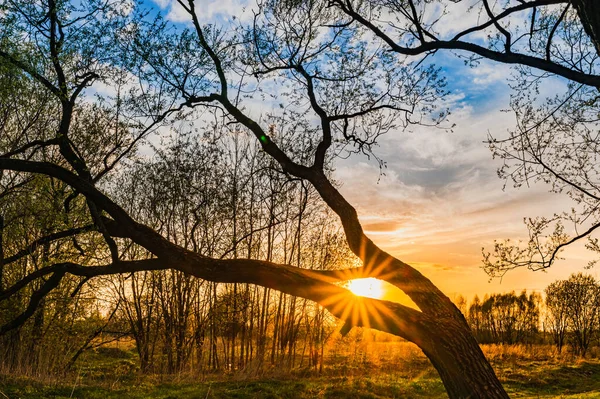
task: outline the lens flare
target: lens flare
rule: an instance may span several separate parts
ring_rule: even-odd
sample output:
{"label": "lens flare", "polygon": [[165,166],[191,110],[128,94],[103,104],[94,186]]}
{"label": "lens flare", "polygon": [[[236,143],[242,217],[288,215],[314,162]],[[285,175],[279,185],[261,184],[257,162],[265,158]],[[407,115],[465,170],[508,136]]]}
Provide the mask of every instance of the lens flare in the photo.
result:
{"label": "lens flare", "polygon": [[374,278],[366,278],[360,279],[351,280],[346,283],[349,290],[355,295],[377,299],[381,299],[384,292],[383,288],[382,281]]}

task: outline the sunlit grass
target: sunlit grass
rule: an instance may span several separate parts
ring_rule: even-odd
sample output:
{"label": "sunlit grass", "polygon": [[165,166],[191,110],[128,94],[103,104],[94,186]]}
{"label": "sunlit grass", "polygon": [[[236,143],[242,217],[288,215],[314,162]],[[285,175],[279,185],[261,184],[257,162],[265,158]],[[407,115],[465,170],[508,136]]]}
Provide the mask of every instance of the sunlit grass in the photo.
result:
{"label": "sunlit grass", "polygon": [[[324,369],[321,373],[310,367],[296,367],[288,369],[276,366],[270,367],[259,377],[252,377],[244,369],[227,375],[220,372],[204,374],[143,375],[134,367],[127,367],[135,358],[129,347],[104,349],[85,354],[72,374],[63,377],[51,379],[0,376],[0,398],[88,398],[92,399],[131,398],[165,399],[184,398],[341,398],[446,398],[445,390],[436,372],[421,351],[414,345],[387,334],[365,329],[353,329],[346,337],[336,336],[328,342]],[[526,398],[587,398],[600,397],[600,361],[596,359],[579,359],[567,352],[558,356],[551,345],[483,345],[483,350],[511,397]],[[590,356],[599,355],[593,351]]]}
{"label": "sunlit grass", "polygon": [[348,398],[440,398],[447,397],[440,381],[432,380],[392,380],[376,377],[356,378],[337,377],[333,378],[286,379],[255,380],[251,381],[228,381],[172,384],[158,384],[154,386],[138,386],[114,389],[97,386],[78,387],[74,389],[68,386],[59,386],[51,387],[32,384],[26,385],[9,385],[3,387],[3,393],[10,398],[17,397],[24,399],[65,398],[107,399],[118,398],[142,399],[209,398],[255,398],[290,399],[335,398],[343,399]]}

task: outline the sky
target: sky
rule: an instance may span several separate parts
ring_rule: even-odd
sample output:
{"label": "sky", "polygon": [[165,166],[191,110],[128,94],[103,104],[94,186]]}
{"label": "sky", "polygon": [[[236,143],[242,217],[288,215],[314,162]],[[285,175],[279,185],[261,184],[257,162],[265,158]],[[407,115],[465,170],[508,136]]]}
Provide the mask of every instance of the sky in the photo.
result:
{"label": "sky", "polygon": [[[482,248],[491,249],[495,239],[525,239],[528,231],[523,223],[523,217],[548,216],[570,208],[569,198],[548,192],[548,187],[541,184],[515,189],[497,177],[498,160],[493,160],[491,153],[484,142],[489,134],[498,138],[505,137],[515,123],[514,115],[500,111],[508,108],[510,92],[508,84],[511,66],[485,61],[475,68],[466,67],[463,62],[448,51],[435,55],[435,61],[448,79],[452,103],[451,123],[457,123],[452,133],[430,128],[417,128],[410,132],[398,131],[383,136],[374,152],[388,164],[382,174],[377,164],[359,156],[337,161],[334,179],[342,184],[341,192],[357,209],[366,233],[382,248],[402,260],[416,267],[452,298],[460,294],[470,300],[476,294],[482,296],[489,293],[526,290],[540,292],[552,281],[568,278],[571,273],[581,271],[600,277],[597,269],[583,270],[593,255],[579,245],[571,246],[561,254],[564,260],[558,261],[550,270],[533,272],[525,269],[511,270],[501,279],[491,279],[482,269]],[[244,20],[250,17],[247,0],[204,0],[196,3],[204,22],[221,23],[234,17]],[[173,22],[184,22],[188,16],[173,0],[154,0],[153,4]],[[458,16],[444,25],[450,33],[473,23],[466,18],[463,10],[457,9],[452,15]],[[549,94],[562,87],[558,84],[545,87]],[[457,3],[456,8],[467,8],[469,1]]]}
{"label": "sky", "polygon": [[489,134],[497,138],[506,137],[515,124],[514,114],[501,111],[508,108],[511,90],[508,84],[509,66],[484,61],[477,69],[464,67],[461,61],[449,54],[438,61],[451,82],[451,94],[456,99],[450,119],[456,126],[451,133],[423,127],[412,132],[396,132],[382,137],[376,153],[387,162],[383,177],[377,165],[365,159],[355,158],[338,163],[336,179],[342,182],[341,192],[356,206],[366,233],[380,246],[400,259],[416,267],[452,298],[460,294],[471,300],[474,295],[482,296],[488,293],[516,291],[541,292],[550,283],[558,279],[567,279],[571,273],[582,271],[600,277],[596,269],[586,270],[585,266],[594,256],[581,245],[572,245],[560,255],[563,259],[546,271],[531,271],[524,268],[510,271],[501,278],[490,279],[482,268],[482,248],[493,249],[494,240],[527,240],[527,230],[523,222],[524,217],[548,216],[569,209],[572,205],[567,196],[547,192],[549,187],[541,183],[517,189],[498,178],[497,171],[502,162],[494,159],[485,142]]}

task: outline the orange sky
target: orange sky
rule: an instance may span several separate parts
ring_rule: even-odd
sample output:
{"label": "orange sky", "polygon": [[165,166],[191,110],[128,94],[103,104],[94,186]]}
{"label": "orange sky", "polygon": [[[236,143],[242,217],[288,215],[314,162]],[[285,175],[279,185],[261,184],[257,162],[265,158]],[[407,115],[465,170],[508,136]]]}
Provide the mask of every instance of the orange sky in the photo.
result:
{"label": "orange sky", "polygon": [[411,132],[397,132],[384,137],[376,153],[388,163],[383,176],[375,163],[355,157],[338,162],[334,178],[342,184],[341,191],[357,209],[362,223],[369,237],[386,250],[400,259],[415,266],[451,297],[462,294],[470,300],[476,294],[482,296],[486,293],[527,290],[542,291],[551,281],[568,278],[572,272],[585,271],[598,279],[600,275],[596,269],[583,270],[594,255],[580,245],[572,246],[561,254],[564,258],[547,271],[534,272],[524,269],[510,271],[501,279],[491,280],[481,268],[482,247],[492,248],[494,239],[526,239],[527,231],[523,221],[524,217],[547,216],[570,209],[573,204],[566,196],[548,193],[548,187],[542,184],[516,189],[509,185],[503,190],[504,182],[497,177],[496,171],[499,165],[483,142],[488,132],[500,138],[515,122],[499,111],[507,100],[506,95],[497,97],[494,104],[483,111],[468,103],[459,101],[454,117],[457,127],[453,133],[421,128]]}
{"label": "orange sky", "polygon": [[[523,239],[528,232],[522,222],[524,217],[547,216],[570,209],[571,203],[568,198],[546,193],[548,188],[542,185],[517,190],[508,186],[505,191],[495,172],[500,163],[493,160],[484,142],[489,134],[501,139],[516,123],[511,113],[499,111],[508,109],[511,93],[507,80],[512,71],[511,66],[481,59],[476,68],[465,67],[464,62],[452,53],[442,51],[430,56],[429,60],[442,68],[450,95],[442,100],[452,112],[449,123],[457,124],[452,133],[425,127],[411,126],[412,131],[390,133],[380,138],[375,153],[388,164],[383,177],[374,161],[354,155],[344,160],[338,158],[334,178],[342,184],[341,191],[357,209],[367,234],[383,248],[402,260],[414,265],[451,297],[462,294],[471,299],[473,295],[524,289],[540,291],[552,281],[567,278],[573,272],[581,270],[593,256],[579,246],[570,248],[562,254],[565,258],[547,272],[532,272],[524,269],[511,271],[504,278],[491,281],[481,268],[481,247],[491,248],[494,239]],[[203,19],[218,23],[231,20],[233,14],[239,20],[251,21],[253,14],[248,9],[241,13],[247,0],[211,1],[204,3]],[[449,34],[473,25],[480,16],[466,13],[470,4],[457,2],[444,23],[437,27]],[[169,21],[177,22],[188,21],[186,14],[175,0],[153,0]],[[565,81],[547,79],[541,87],[540,97],[551,96],[564,89]],[[598,272],[593,269],[587,272],[598,278]],[[255,105],[260,109],[264,104],[260,102]]]}

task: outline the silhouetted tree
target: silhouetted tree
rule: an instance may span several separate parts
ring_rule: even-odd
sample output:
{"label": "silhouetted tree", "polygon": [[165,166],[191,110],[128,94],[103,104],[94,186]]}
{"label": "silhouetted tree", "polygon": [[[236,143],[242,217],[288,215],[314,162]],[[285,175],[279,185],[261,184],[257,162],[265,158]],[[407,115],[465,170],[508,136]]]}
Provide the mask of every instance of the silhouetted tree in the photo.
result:
{"label": "silhouetted tree", "polygon": [[546,303],[546,326],[550,331],[558,352],[561,353],[564,345],[569,323],[569,308],[568,303],[569,299],[567,285],[567,281],[563,280],[552,282],[545,290],[546,298],[545,305]]}
{"label": "silhouetted tree", "polygon": [[[364,234],[355,208],[342,196],[328,175],[331,157],[359,151],[370,155],[379,135],[415,123],[443,124],[448,112],[435,106],[446,91],[439,70],[414,56],[441,49],[461,49],[490,59],[539,68],[579,83],[566,96],[572,108],[592,101],[600,79],[592,74],[598,41],[592,1],[574,2],[578,18],[545,6],[559,1],[533,1],[511,6],[497,15],[486,0],[480,6],[489,19],[447,40],[440,40],[424,9],[433,2],[360,2],[344,1],[310,2],[261,1],[251,25],[232,31],[201,23],[194,1],[178,1],[189,15],[190,29],[174,28],[160,18],[152,19],[128,3],[91,1],[82,3],[52,0],[45,4],[2,3],[0,58],[21,72],[31,85],[51,98],[56,107],[43,136],[21,135],[2,147],[0,169],[23,180],[35,174],[59,180],[66,186],[67,204],[77,203],[79,214],[75,220],[71,205],[61,209],[76,229],[92,223],[96,249],[93,261],[76,255],[27,270],[5,289],[1,298],[16,298],[20,292],[26,303],[0,327],[0,333],[7,333],[34,315],[50,292],[59,289],[70,275],[86,281],[97,276],[169,269],[214,282],[212,299],[217,298],[217,283],[259,285],[265,287],[263,312],[268,310],[269,290],[281,291],[281,308],[291,309],[280,327],[289,332],[294,329],[296,300],[288,301],[284,294],[306,298],[319,303],[350,326],[368,326],[399,335],[417,344],[432,361],[451,397],[508,397],[455,305],[419,271],[382,250]],[[220,258],[219,248],[192,249],[183,241],[138,217],[135,209],[126,209],[116,195],[106,195],[115,175],[130,166],[137,143],[176,119],[210,125],[205,109],[215,110],[219,123],[251,134],[273,161],[273,173],[301,180],[312,188],[340,219],[349,249],[361,260],[362,266],[341,271],[302,270],[284,256],[243,257],[237,247],[239,207],[234,207],[236,221],[218,231],[228,235],[238,256]],[[566,112],[556,118],[558,136],[527,136],[532,123],[538,133],[548,132],[544,110],[520,114],[523,125],[499,152],[515,170],[503,171],[519,185],[533,176],[554,184],[555,191],[566,190],[584,207],[571,221],[578,224],[594,219],[597,201],[594,162],[581,162],[594,153],[593,136],[584,128],[593,105],[578,113]],[[520,265],[547,266],[561,247],[594,231],[596,224],[579,237],[568,238],[560,224],[548,241],[535,240],[549,223],[537,221],[531,224],[534,245],[515,252],[500,244],[496,247],[499,264],[486,257],[491,272]],[[334,282],[358,277],[380,277],[404,291],[419,307],[419,311],[391,302],[356,298]],[[509,15],[537,9],[545,18],[532,17],[529,46],[501,25]],[[396,41],[372,22],[384,10],[402,23],[383,24],[402,36]],[[112,88],[111,94],[96,93],[101,100],[81,99],[82,93],[101,79]],[[489,27],[500,34],[484,45],[460,40],[470,33],[480,33]],[[77,124],[77,114],[91,101],[101,118],[93,123]],[[253,100],[272,102],[274,111],[262,116],[253,112]],[[562,56],[574,37],[584,50],[570,58]],[[131,260],[122,256],[133,245],[144,254]],[[387,48],[367,45],[373,34],[385,41]],[[518,137],[541,138],[522,147]],[[550,155],[557,164],[547,164],[540,154]],[[572,132],[585,140],[567,140]],[[291,229],[287,238],[292,240],[297,230]],[[271,245],[278,239],[271,230]],[[535,55],[518,53],[523,48]],[[49,237],[59,230],[53,225]],[[571,113],[576,120],[564,119]]]}
{"label": "silhouetted tree", "polygon": [[600,314],[600,287],[592,276],[579,273],[571,275],[565,282],[564,286],[567,310],[568,314],[569,326],[573,338],[573,346],[576,353],[584,357],[589,347],[593,334],[597,331]]}

